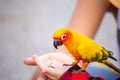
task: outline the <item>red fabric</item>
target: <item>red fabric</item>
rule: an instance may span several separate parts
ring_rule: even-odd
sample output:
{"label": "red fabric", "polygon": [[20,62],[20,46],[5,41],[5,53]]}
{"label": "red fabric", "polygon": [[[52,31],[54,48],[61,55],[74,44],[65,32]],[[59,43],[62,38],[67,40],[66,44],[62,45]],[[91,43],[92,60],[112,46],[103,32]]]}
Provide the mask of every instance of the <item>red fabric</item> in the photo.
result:
{"label": "red fabric", "polygon": [[87,73],[75,73],[77,74],[73,74],[71,78],[71,80],[104,80],[104,78],[100,77],[93,77]]}
{"label": "red fabric", "polygon": [[71,76],[72,78],[71,74],[71,73],[72,72],[68,71],[66,72],[65,72],[59,80],[71,80]]}
{"label": "red fabric", "polygon": [[[80,70],[80,67],[77,65],[75,65],[73,66],[64,73],[59,80],[104,80],[104,78],[100,77],[94,77],[89,74],[86,72],[81,72],[77,70]],[[74,70],[78,71],[78,72],[73,73]]]}
{"label": "red fabric", "polygon": [[79,70],[81,68],[77,65],[76,65],[74,66],[73,66],[64,73],[59,80],[71,80],[72,75],[72,71],[75,70]]}
{"label": "red fabric", "polygon": [[77,74],[73,74],[71,78],[71,80],[89,80],[87,79],[91,76],[89,74],[85,73],[75,73]]}

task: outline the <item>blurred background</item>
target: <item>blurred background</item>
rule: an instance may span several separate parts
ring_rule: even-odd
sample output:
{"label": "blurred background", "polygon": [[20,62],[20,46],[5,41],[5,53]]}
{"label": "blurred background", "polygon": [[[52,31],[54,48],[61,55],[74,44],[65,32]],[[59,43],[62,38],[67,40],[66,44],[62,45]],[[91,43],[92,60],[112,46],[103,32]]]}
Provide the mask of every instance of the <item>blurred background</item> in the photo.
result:
{"label": "blurred background", "polygon": [[[0,80],[30,80],[33,73],[36,67],[32,67],[24,65],[23,60],[26,57],[32,56],[34,54],[40,55],[45,53],[50,52],[53,50],[52,39],[51,37],[53,32],[58,28],[61,27],[66,27],[68,24],[76,4],[77,0],[0,0]],[[100,43],[102,45],[107,49],[112,50],[115,54],[113,55],[117,57],[116,52],[117,54],[116,31],[116,24],[114,18],[111,13],[107,13],[104,18],[100,28],[95,38],[96,42]]]}

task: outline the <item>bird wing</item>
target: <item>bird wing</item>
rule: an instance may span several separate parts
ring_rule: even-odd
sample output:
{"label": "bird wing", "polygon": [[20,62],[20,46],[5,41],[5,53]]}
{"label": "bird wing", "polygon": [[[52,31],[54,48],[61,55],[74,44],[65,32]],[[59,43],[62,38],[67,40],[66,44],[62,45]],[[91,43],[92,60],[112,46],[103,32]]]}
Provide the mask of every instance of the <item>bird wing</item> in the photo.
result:
{"label": "bird wing", "polygon": [[83,43],[85,44],[80,44],[78,48],[78,52],[84,61],[85,60],[89,62],[94,61],[99,61],[103,59],[106,59],[108,56],[108,52],[107,54],[106,50],[103,50],[105,49],[101,47],[101,46],[94,43],[95,44],[91,43],[88,43],[90,44]]}

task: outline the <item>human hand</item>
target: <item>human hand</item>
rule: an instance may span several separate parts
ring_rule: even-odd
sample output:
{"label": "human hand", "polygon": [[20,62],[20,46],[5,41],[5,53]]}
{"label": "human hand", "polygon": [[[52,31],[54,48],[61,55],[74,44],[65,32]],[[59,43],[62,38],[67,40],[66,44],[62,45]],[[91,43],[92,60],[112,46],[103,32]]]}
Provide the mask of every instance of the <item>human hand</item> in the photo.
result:
{"label": "human hand", "polygon": [[38,67],[41,71],[43,73],[51,80],[58,80],[65,71],[69,69],[67,68],[70,68],[70,66],[63,66],[63,63],[60,62],[55,60],[51,60],[41,57],[39,57],[35,55],[34,54],[33,59],[36,63]]}
{"label": "human hand", "polygon": [[[54,61],[58,63],[65,64],[69,64],[67,63],[71,64],[73,61],[74,60],[70,57],[61,52],[50,52],[52,53],[48,53],[41,56],[36,56],[40,59],[41,58],[46,58],[46,59]],[[37,80],[38,79],[43,80],[47,80],[48,77],[46,77],[45,73],[40,70],[40,68],[36,70],[32,78],[32,80]],[[26,65],[35,66],[37,65],[34,59],[32,58],[34,57],[28,57],[30,58],[26,58],[25,57],[24,62]]]}
{"label": "human hand", "polygon": [[[68,63],[72,64],[70,63],[74,61],[72,57],[70,57],[70,54],[68,57],[69,52],[68,51],[65,47],[66,46],[61,46],[60,48],[59,46],[57,50],[56,48],[54,52],[47,53],[43,55],[42,55],[38,57],[43,57],[49,59],[50,60],[54,60],[64,63]],[[36,64],[34,60],[33,61],[33,57],[29,57],[24,59],[24,64],[32,66],[35,66]],[[67,54],[67,55],[66,56],[66,54]]]}

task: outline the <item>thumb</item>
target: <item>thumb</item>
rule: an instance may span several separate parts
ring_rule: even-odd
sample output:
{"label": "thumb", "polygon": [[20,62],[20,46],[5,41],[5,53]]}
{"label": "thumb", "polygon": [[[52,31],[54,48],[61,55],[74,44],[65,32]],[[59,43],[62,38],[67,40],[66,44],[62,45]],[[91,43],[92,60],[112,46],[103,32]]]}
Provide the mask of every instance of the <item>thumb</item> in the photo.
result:
{"label": "thumb", "polygon": [[32,66],[35,66],[36,64],[32,57],[27,57],[29,58],[25,58],[23,62],[24,62],[24,64]]}

